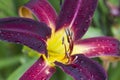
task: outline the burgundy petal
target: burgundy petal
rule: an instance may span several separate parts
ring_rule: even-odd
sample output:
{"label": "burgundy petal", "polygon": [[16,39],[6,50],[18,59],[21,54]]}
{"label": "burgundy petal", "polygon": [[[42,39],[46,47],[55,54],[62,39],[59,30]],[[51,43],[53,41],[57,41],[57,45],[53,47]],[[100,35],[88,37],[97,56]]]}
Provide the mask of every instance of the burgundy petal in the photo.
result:
{"label": "burgundy petal", "polygon": [[49,79],[55,71],[55,68],[47,64],[48,63],[44,61],[43,57],[42,57],[38,59],[36,63],[33,64],[23,75],[19,80],[49,80]]}
{"label": "burgundy petal", "polygon": [[27,8],[31,10],[37,17],[40,21],[44,22],[50,26],[50,27],[54,27],[50,25],[52,24],[55,25],[55,23],[57,15],[54,9],[48,1],[49,0],[30,0],[30,2],[29,2],[24,6]]}
{"label": "burgundy petal", "polygon": [[32,19],[22,18],[3,18],[5,19],[0,19],[0,39],[2,40],[6,40],[6,41],[18,43],[23,44],[33,49],[39,51],[37,52],[45,53],[46,51],[46,45],[45,40],[51,35],[51,31],[49,27],[43,23],[41,23],[36,21],[30,20]]}
{"label": "burgundy petal", "polygon": [[61,63],[57,62],[56,63],[59,67],[63,69],[66,73],[70,75],[76,80],[107,80],[107,77],[105,72],[103,68],[97,63],[88,58],[83,55],[74,55],[76,56],[72,56],[73,60],[73,62],[71,64],[65,65]]}
{"label": "burgundy petal", "polygon": [[117,40],[111,37],[95,37],[93,38],[87,38],[89,39],[80,40],[76,42],[74,47],[73,54],[81,53],[89,57],[93,57],[104,56],[117,56],[115,57],[120,56],[120,42]]}
{"label": "burgundy petal", "polygon": [[82,37],[87,30],[92,18],[94,12],[97,5],[98,0],[65,0],[64,4],[63,5],[58,19],[57,22],[56,30],[57,30],[63,27],[67,27],[72,28],[73,32],[74,32],[74,36],[75,40],[77,40]]}

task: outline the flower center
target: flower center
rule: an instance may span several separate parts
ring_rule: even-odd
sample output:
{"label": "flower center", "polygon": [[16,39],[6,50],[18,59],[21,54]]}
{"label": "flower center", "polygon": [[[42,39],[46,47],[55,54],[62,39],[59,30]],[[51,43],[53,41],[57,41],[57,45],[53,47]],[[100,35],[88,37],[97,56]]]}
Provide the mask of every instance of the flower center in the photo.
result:
{"label": "flower center", "polygon": [[56,61],[61,62],[65,64],[71,61],[70,58],[71,54],[73,50],[74,43],[73,42],[73,33],[69,30],[71,29],[66,28],[68,29],[62,29],[52,34],[51,38],[49,40],[48,38],[47,44],[48,56],[48,60],[51,64],[52,63]]}

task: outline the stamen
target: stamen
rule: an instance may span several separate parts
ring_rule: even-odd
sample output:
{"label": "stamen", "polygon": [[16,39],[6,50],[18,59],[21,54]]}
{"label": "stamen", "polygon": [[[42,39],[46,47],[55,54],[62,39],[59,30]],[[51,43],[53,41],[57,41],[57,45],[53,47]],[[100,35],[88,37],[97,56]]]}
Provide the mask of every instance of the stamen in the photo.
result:
{"label": "stamen", "polygon": [[69,38],[70,34],[68,30],[69,29],[65,29],[65,31],[67,38],[68,43],[70,43],[70,42]]}
{"label": "stamen", "polygon": [[65,28],[65,31],[68,43],[69,43],[69,47],[67,51],[66,44],[64,42],[64,38],[63,36],[62,44],[64,45],[65,49],[65,55],[66,53],[65,58],[67,57],[68,58],[68,62],[67,63],[71,62],[70,56],[73,50],[74,43],[73,42],[73,34],[68,27],[66,30]]}
{"label": "stamen", "polygon": [[65,50],[65,54],[67,52],[67,48],[65,43],[64,42],[64,36],[62,39],[62,45],[63,43]]}
{"label": "stamen", "polygon": [[71,61],[74,62],[75,62],[75,61],[78,57],[79,56],[75,56],[75,58]]}

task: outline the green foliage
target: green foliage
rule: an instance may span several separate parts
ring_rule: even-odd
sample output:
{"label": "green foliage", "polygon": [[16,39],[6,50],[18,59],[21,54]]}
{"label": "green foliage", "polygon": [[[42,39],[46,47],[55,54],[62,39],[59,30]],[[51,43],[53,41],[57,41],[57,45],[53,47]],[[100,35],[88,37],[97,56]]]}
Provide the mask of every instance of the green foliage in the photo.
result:
{"label": "green foliage", "polygon": [[108,72],[109,80],[119,80],[120,78],[120,62],[116,63],[111,64],[111,66]]}
{"label": "green foliage", "polygon": [[73,80],[73,78],[72,77],[68,75],[59,68],[57,66],[57,69],[55,73],[51,78],[50,80]]}
{"label": "green foliage", "polygon": [[[27,61],[27,62],[23,64],[19,67],[9,76],[7,80],[18,80],[27,69],[38,59],[36,58],[34,58]],[[16,76],[16,74],[17,74],[17,75]]]}

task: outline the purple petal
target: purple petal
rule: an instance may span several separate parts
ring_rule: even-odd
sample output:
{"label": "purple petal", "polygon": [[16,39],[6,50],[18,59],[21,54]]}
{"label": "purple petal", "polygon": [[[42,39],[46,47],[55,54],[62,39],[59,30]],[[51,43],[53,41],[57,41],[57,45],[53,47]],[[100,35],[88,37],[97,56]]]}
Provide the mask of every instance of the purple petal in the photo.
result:
{"label": "purple petal", "polygon": [[38,59],[37,62],[32,65],[23,75],[19,80],[49,80],[49,79],[55,71],[55,68],[47,64],[48,63],[44,61],[46,60],[42,59],[44,58],[42,57]]}
{"label": "purple petal", "polygon": [[89,57],[93,57],[104,56],[117,56],[115,57],[120,56],[120,42],[117,40],[111,37],[95,37],[93,38],[87,38],[89,39],[80,40],[76,42],[74,47],[73,54],[81,53]]}
{"label": "purple petal", "polygon": [[89,25],[90,25],[91,20],[94,12],[97,5],[98,0],[65,0],[64,5],[63,3],[62,9],[59,16],[57,23],[56,30],[60,29],[64,27],[67,27],[72,28],[73,32],[74,32],[74,36],[75,40],[77,40],[82,37],[87,30]]}
{"label": "purple petal", "polygon": [[51,35],[51,31],[49,27],[43,23],[41,23],[36,21],[30,20],[32,19],[22,18],[3,18],[5,19],[0,19],[0,38],[1,40],[5,40],[11,42],[23,44],[33,49],[39,51],[37,52],[46,53],[46,45],[45,40]]}
{"label": "purple petal", "polygon": [[52,24],[55,25],[55,23],[57,15],[55,11],[51,5],[47,0],[30,0],[30,2],[29,2],[24,6],[27,8],[31,10],[37,17],[40,21],[44,22],[50,26],[50,27],[54,27],[50,25]]}
{"label": "purple petal", "polygon": [[73,62],[71,64],[65,65],[61,63],[57,62],[56,63],[59,67],[63,69],[66,73],[70,75],[76,80],[108,80],[105,78],[107,78],[106,74],[103,68],[97,63],[88,58],[83,55],[74,55],[76,56],[72,56],[73,60]]}

